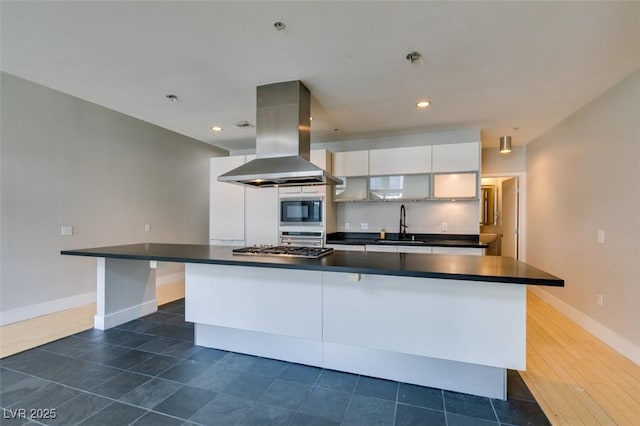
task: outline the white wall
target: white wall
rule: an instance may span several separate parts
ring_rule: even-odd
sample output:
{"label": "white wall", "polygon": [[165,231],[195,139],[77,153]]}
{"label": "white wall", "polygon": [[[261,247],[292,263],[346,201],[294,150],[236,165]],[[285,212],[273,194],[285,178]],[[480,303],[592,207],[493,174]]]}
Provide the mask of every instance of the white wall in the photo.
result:
{"label": "white wall", "polygon": [[[640,364],[640,116],[638,108],[640,97],[640,70],[636,72],[575,113],[544,135],[527,146],[527,213],[528,219],[527,262],[564,279],[566,288],[547,288],[540,294],[594,334],[635,362]],[[598,229],[605,230],[605,244],[597,243]],[[600,308],[596,303],[596,294],[603,294],[605,304]]]}
{"label": "white wall", "polygon": [[[41,314],[90,301],[94,294],[96,281],[96,259],[60,255],[59,250],[141,242],[206,243],[208,238],[208,173],[209,158],[225,152],[208,145],[133,118],[7,74],[1,73],[0,213],[1,247],[0,274],[0,322],[5,323],[21,316]],[[61,237],[59,230],[62,225],[74,226],[74,236]],[[151,232],[144,233],[145,223],[151,224]],[[166,267],[169,273],[175,273],[175,265]]]}

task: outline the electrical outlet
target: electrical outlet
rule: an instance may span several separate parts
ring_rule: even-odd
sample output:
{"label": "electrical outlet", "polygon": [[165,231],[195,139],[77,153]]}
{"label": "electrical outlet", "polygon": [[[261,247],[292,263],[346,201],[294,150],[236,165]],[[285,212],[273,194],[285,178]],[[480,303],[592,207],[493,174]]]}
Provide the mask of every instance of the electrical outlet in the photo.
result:
{"label": "electrical outlet", "polygon": [[601,229],[600,228],[597,232],[597,242],[603,244],[605,241],[605,231]]}
{"label": "electrical outlet", "polygon": [[441,225],[441,231],[446,232],[448,231],[448,223],[446,222],[442,222]]}
{"label": "electrical outlet", "polygon": [[149,224],[145,224],[144,227],[145,232],[150,232],[151,228],[151,225]]}
{"label": "electrical outlet", "polygon": [[62,226],[61,229],[61,236],[72,236],[73,234],[73,227],[71,226]]}
{"label": "electrical outlet", "polygon": [[601,294],[597,294],[597,305],[601,307],[603,306],[603,295]]}
{"label": "electrical outlet", "polygon": [[361,230],[368,230],[368,223],[361,223]]}
{"label": "electrical outlet", "polygon": [[350,223],[346,222],[344,225],[344,229],[347,230],[351,229],[350,228]]}

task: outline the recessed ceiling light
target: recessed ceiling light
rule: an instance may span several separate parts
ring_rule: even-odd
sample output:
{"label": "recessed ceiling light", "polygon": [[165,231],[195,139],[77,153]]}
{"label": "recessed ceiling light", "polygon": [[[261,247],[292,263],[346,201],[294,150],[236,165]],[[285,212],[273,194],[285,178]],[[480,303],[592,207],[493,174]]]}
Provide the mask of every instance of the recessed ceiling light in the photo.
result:
{"label": "recessed ceiling light", "polygon": [[426,108],[430,106],[431,104],[431,102],[427,100],[423,100],[416,103],[416,107],[421,108]]}
{"label": "recessed ceiling light", "polygon": [[211,129],[213,132],[219,132],[223,131],[223,128],[219,126],[212,126]]}
{"label": "recessed ceiling light", "polygon": [[164,96],[170,101],[174,102],[178,100],[178,97],[176,95],[172,94],[168,94]]}

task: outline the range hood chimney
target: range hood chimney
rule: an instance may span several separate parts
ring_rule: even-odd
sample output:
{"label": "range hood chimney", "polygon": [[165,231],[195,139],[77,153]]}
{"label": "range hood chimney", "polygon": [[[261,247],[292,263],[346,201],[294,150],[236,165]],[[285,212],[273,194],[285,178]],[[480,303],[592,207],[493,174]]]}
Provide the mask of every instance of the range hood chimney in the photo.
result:
{"label": "range hood chimney", "polygon": [[310,162],[310,91],[298,80],[286,82],[257,86],[256,137],[256,158],[249,162],[218,177],[218,181],[260,187],[341,184],[341,180]]}

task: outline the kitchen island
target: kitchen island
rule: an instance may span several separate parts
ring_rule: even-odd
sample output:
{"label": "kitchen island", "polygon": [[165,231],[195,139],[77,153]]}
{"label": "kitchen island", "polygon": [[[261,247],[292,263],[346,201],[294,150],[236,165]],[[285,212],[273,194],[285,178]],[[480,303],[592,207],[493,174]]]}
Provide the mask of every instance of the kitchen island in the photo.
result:
{"label": "kitchen island", "polygon": [[562,280],[517,260],[504,257],[427,254],[339,252],[317,259],[233,255],[230,247],[150,243],[65,251],[61,254],[98,258],[98,304],[95,327],[105,329],[153,312],[157,307],[155,300],[155,261],[185,262],[186,302],[186,320],[195,323],[195,344],[411,383],[502,399],[506,399],[506,369],[525,370],[526,285],[564,286]]}

